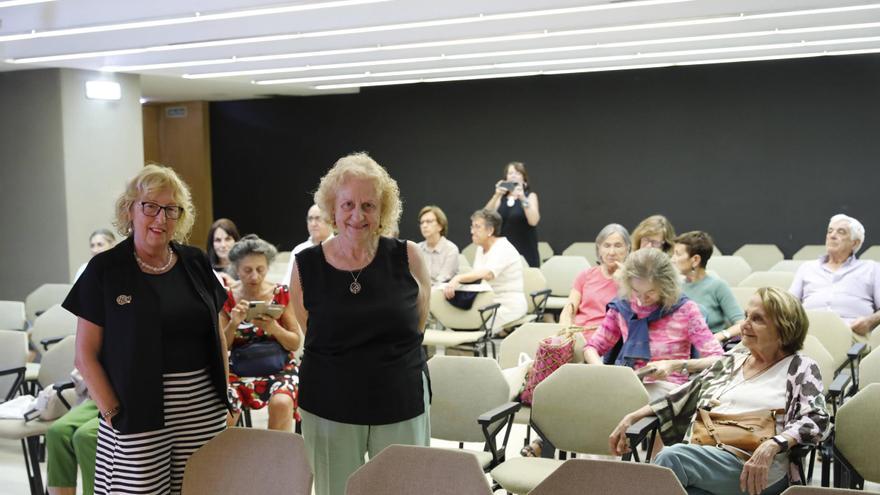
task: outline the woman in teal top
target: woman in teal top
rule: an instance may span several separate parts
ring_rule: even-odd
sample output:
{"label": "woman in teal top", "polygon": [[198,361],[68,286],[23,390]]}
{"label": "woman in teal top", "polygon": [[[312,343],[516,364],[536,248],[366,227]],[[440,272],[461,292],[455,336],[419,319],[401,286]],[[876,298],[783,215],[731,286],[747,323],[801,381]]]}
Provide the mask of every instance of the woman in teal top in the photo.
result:
{"label": "woman in teal top", "polygon": [[744,318],[744,314],[726,282],[706,274],[706,265],[713,252],[714,244],[710,235],[701,231],[693,231],[682,234],[675,238],[672,258],[673,262],[685,277],[684,291],[687,296],[698,303],[705,317],[709,327],[719,341],[724,342],[740,334],[740,323]]}

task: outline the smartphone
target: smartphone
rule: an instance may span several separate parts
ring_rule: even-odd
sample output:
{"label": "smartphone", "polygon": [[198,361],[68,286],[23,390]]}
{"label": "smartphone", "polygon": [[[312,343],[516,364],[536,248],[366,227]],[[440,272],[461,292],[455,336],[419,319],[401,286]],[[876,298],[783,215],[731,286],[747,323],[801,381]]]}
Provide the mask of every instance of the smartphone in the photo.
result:
{"label": "smartphone", "polygon": [[248,310],[244,320],[249,321],[258,317],[270,317],[268,318],[276,319],[280,317],[284,310],[284,306],[264,301],[251,301],[248,306]]}
{"label": "smartphone", "polygon": [[511,191],[515,190],[518,185],[518,183],[513,181],[504,181],[499,184],[498,187],[506,189],[509,191]]}

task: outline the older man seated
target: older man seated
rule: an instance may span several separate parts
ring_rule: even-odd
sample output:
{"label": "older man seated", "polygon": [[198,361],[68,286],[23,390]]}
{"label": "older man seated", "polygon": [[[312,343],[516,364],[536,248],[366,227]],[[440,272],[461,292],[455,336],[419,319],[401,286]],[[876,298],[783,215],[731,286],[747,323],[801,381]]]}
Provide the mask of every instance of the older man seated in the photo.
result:
{"label": "older man seated", "polygon": [[873,329],[880,323],[880,267],[875,261],[855,259],[855,255],[864,244],[865,229],[859,221],[846,215],[839,214],[832,217],[829,222],[825,241],[827,253],[817,260],[805,263],[800,267],[789,291],[802,301],[805,308],[809,310],[829,310],[836,313],[849,324],[856,342],[865,342]]}

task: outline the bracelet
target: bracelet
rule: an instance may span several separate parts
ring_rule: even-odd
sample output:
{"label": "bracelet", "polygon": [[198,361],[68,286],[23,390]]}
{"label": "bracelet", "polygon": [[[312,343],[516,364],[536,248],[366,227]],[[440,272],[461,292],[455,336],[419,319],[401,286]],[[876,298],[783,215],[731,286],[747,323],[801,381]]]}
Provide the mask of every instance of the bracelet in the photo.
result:
{"label": "bracelet", "polygon": [[688,373],[688,361],[686,360],[684,360],[682,364],[680,372],[686,374]]}
{"label": "bracelet", "polygon": [[117,414],[120,410],[120,406],[116,404],[116,406],[102,412],[101,413],[102,418],[106,421],[110,419]]}
{"label": "bracelet", "polygon": [[527,200],[521,200],[521,205],[522,203],[523,208],[528,208],[530,204],[531,203]]}

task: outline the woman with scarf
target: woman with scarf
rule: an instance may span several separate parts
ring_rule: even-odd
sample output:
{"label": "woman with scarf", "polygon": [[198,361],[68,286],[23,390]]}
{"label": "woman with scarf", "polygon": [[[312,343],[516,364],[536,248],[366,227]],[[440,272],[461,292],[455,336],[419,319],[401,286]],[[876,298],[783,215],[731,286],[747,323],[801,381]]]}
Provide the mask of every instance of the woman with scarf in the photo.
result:
{"label": "woman with scarf", "polygon": [[[629,366],[636,370],[648,366],[653,370],[642,380],[652,400],[663,396],[678,385],[687,381],[688,373],[700,371],[711,365],[723,354],[723,350],[709,329],[697,304],[683,295],[678,272],[664,252],[653,247],[633,252],[626,260],[623,270],[619,270],[621,294],[609,304],[604,321],[585,346],[584,354],[587,364],[602,364],[604,355],[621,343],[619,351],[614,355],[605,356],[605,363]],[[692,358],[692,348],[696,350],[700,358]]]}

